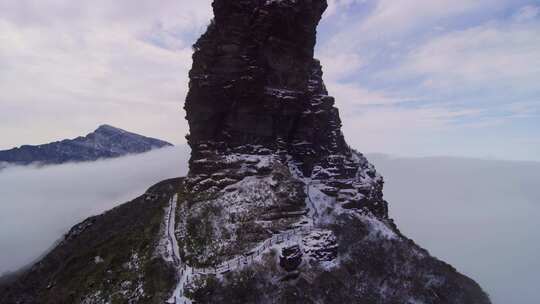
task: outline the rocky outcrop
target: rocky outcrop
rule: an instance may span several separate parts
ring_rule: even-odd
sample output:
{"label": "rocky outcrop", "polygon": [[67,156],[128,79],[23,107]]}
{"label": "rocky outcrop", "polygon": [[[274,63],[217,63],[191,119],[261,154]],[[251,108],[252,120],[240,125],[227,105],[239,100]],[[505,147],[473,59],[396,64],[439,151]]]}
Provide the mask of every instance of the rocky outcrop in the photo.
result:
{"label": "rocky outcrop", "polygon": [[[302,163],[307,174],[317,161],[327,155],[338,153],[347,153],[348,149],[341,134],[338,112],[334,106],[334,99],[328,95],[322,80],[321,65],[312,57],[315,41],[315,29],[326,6],[325,1],[214,1],[215,18],[207,31],[194,46],[193,67],[190,73],[190,89],[185,106],[190,127],[189,142],[193,149],[193,161],[205,157],[199,152],[212,148],[221,151],[232,149],[252,153],[262,153],[266,148],[274,152],[283,150]],[[201,172],[194,165],[193,172]]]}
{"label": "rocky outcrop", "polygon": [[0,151],[0,170],[2,162],[12,164],[21,165],[25,165],[33,163],[44,165],[49,164],[59,164],[69,162],[76,162],[93,161],[99,159],[111,158],[123,156],[129,154],[136,154],[146,152],[155,149],[172,146],[170,143],[128,132],[124,130],[107,125],[102,125],[93,132],[83,137],[79,137],[69,140],[64,140],[47,144],[35,146],[26,145],[16,148],[10,150]]}
{"label": "rocky outcrop", "polygon": [[301,249],[300,246],[296,245],[292,245],[292,246],[284,248],[282,250],[280,258],[280,266],[285,270],[289,272],[296,270],[300,265],[302,261],[302,256],[303,254]]}
{"label": "rocky outcrop", "polygon": [[328,3],[324,0],[213,0],[215,18],[194,46],[193,66],[190,72],[190,87],[185,106],[191,133],[187,137],[192,150],[189,174],[185,184],[188,199],[178,214],[185,222],[179,224],[178,238],[185,241],[182,250],[188,264],[200,267],[214,267],[249,252],[261,253],[260,245],[274,239],[273,234],[286,234],[287,238],[261,254],[257,262],[216,277],[203,275],[188,287],[190,295],[198,303],[475,303],[490,303],[479,286],[402,235],[388,215],[388,205],[383,196],[383,179],[363,155],[349,148],[344,139],[338,111],[322,80],[322,66],[313,56],[317,25]]}
{"label": "rocky outcrop", "polygon": [[[366,208],[384,218],[387,214],[386,204],[378,194],[382,186],[382,180],[367,187],[352,182],[359,171],[372,179],[376,178],[376,172],[367,161],[348,147],[341,132],[341,123],[333,97],[329,96],[323,82],[321,64],[312,56],[316,39],[316,27],[327,5],[325,1],[232,1],[220,0],[213,3],[215,18],[206,32],[194,45],[193,67],[190,73],[190,87],[185,106],[190,129],[188,140],[192,150],[190,165],[190,180],[196,190],[220,190],[225,186],[239,181],[247,175],[266,173],[244,161],[234,162],[224,155],[275,155],[282,163],[292,162],[298,167],[303,175],[325,183],[324,191],[337,197],[350,208]],[[217,171],[222,172],[220,176],[214,175]]]}

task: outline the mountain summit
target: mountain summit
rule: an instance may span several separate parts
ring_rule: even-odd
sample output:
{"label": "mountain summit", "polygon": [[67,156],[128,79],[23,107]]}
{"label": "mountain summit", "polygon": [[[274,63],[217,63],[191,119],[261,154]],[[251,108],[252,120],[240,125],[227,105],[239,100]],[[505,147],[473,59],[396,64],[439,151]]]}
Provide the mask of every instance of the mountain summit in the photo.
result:
{"label": "mountain summit", "polygon": [[402,234],[388,215],[388,204],[383,197],[383,179],[364,156],[347,145],[342,134],[339,114],[323,83],[321,65],[313,57],[317,26],[327,6],[326,0],[213,0],[215,19],[194,46],[193,64],[185,107],[190,128],[188,140],[192,150],[188,177],[165,181],[149,189],[145,195],[99,216],[91,218],[72,228],[61,243],[42,260],[14,281],[0,288],[0,294],[16,303],[371,303],[414,303],[487,304],[491,301],[478,285],[446,263],[439,261]]}
{"label": "mountain summit", "polygon": [[108,125],[101,125],[93,132],[83,137],[79,137],[69,140],[64,140],[47,144],[34,146],[26,145],[16,148],[10,150],[0,151],[0,162],[22,165],[26,165],[31,163],[48,164],[59,164],[69,162],[93,161],[98,159],[107,158],[113,158],[130,154],[147,152],[153,149],[160,148],[173,145],[167,142],[152,138],[146,137],[133,133]]}

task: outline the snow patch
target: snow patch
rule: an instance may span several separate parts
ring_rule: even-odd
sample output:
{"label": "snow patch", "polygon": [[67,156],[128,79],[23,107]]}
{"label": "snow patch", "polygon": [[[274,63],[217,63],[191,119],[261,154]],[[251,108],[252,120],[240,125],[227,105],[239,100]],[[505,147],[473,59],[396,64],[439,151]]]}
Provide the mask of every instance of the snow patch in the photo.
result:
{"label": "snow patch", "polygon": [[359,217],[359,218],[369,225],[370,229],[370,237],[373,238],[381,238],[379,237],[385,238],[390,240],[395,239],[399,238],[398,237],[395,232],[391,229],[384,223],[380,220],[372,216],[368,215],[363,215]]}
{"label": "snow patch", "polygon": [[99,264],[104,262],[104,259],[102,257],[98,256],[97,255],[94,259],[94,263],[97,264]]}

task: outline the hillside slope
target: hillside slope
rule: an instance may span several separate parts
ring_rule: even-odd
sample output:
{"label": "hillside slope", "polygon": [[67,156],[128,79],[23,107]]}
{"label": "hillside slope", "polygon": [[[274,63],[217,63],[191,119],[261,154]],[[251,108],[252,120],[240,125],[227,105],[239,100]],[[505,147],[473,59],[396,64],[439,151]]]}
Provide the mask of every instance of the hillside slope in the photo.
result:
{"label": "hillside slope", "polygon": [[48,303],[52,304],[69,303],[105,303],[99,299],[106,298],[108,303],[163,303],[174,286],[175,274],[174,268],[168,264],[162,253],[167,251],[163,248],[164,224],[170,203],[181,183],[181,178],[164,181],[150,188],[146,194],[101,215],[89,218],[72,228],[60,243],[38,263],[34,265],[13,282],[0,287],[0,303]]}

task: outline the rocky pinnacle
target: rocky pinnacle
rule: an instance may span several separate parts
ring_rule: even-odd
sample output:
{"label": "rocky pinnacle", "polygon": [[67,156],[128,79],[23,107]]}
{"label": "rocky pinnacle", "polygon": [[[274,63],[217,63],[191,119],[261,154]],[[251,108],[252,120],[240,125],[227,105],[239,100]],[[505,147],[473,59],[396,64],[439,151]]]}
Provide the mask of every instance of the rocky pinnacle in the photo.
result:
{"label": "rocky pinnacle", "polygon": [[316,28],[327,5],[326,0],[278,1],[262,0],[258,1],[216,0],[213,4],[215,16],[207,31],[194,46],[193,67],[190,73],[190,88],[185,107],[190,128],[188,139],[193,151],[191,169],[194,174],[205,170],[193,162],[206,156],[200,153],[210,147],[218,151],[237,150],[256,154],[262,151],[285,152],[301,163],[304,174],[309,175],[318,162],[330,154],[350,153],[340,130],[341,123],[333,97],[329,96],[322,79],[321,65],[314,57],[314,48],[316,40]]}
{"label": "rocky pinnacle", "polygon": [[[401,233],[388,214],[388,204],[383,197],[383,179],[362,154],[349,148],[344,139],[338,111],[322,80],[322,67],[314,57],[316,28],[327,5],[326,0],[213,0],[215,17],[202,37],[195,43],[189,90],[185,105],[191,133],[187,137],[192,150],[189,175],[185,180],[178,218],[184,219],[177,228],[177,235],[184,245],[180,251],[187,264],[200,269],[214,268],[216,276],[224,275],[221,281],[201,274],[202,283],[194,283],[189,296],[198,303],[280,303],[423,303],[488,304],[490,300],[476,283],[430,255]],[[251,256],[251,264],[245,263],[244,268],[227,268],[222,275],[218,269]],[[282,234],[293,236],[279,243],[271,242]]]}

